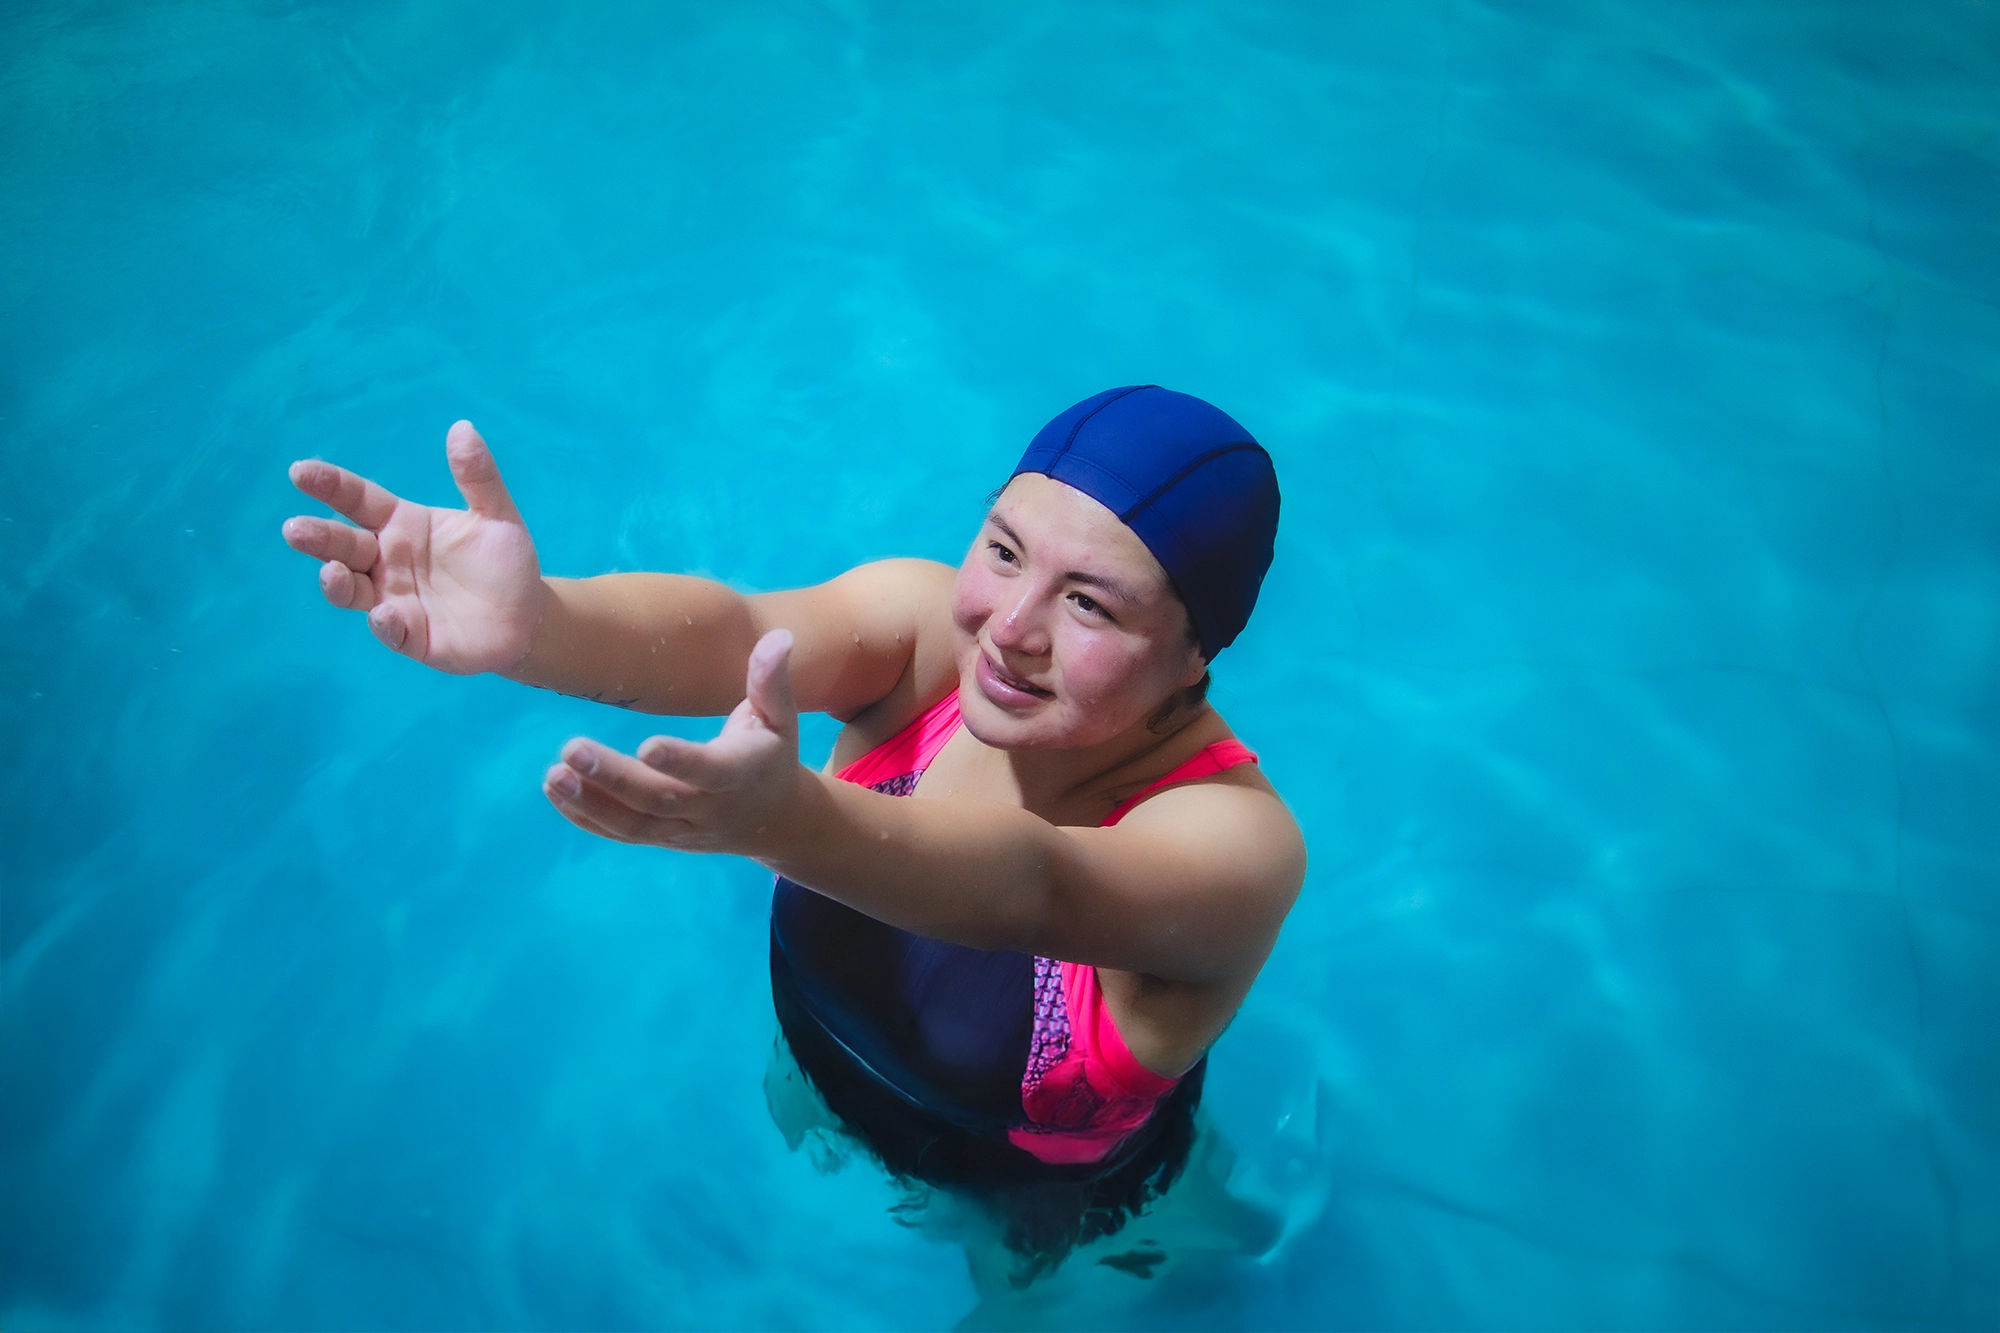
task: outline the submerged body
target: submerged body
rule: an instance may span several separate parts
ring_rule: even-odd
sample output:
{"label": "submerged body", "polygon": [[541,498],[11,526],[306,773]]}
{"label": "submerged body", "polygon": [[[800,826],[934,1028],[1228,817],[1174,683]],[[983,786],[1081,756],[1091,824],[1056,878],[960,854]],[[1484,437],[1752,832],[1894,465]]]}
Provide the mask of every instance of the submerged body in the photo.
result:
{"label": "submerged body", "polygon": [[[867,564],[818,587],[746,597],[710,581],[666,574],[547,580],[490,454],[467,422],[454,426],[446,449],[468,510],[416,506],[328,463],[295,463],[293,481],[360,525],[291,519],[286,540],[322,560],[321,589],[335,605],[364,611],[385,645],[449,672],[485,672],[645,711],[729,717],[708,745],[657,735],[630,755],[578,738],[543,779],[548,799],[578,827],[611,839],[751,857],[779,874],[773,917],[774,999],[796,1055],[837,1111],[877,1119],[873,1141],[892,1168],[943,1177],[1134,1184],[1133,1200],[1175,1169],[1171,1147],[1200,1086],[1199,1063],[1252,984],[1302,883],[1305,851],[1295,821],[1205,696],[1209,660],[1242,628],[1269,560],[1278,502],[1266,455],[1221,412],[1166,390],[1121,389],[1087,400],[1046,427],[994,504],[959,569],[911,559]],[[821,710],[847,723],[825,773],[798,764],[797,715]]]}
{"label": "submerged body", "polygon": [[[861,1073],[968,1134],[991,1139],[995,1163],[1006,1161],[1002,1141],[1047,1165],[1092,1166],[1114,1155],[1181,1081],[1147,1067],[1133,1054],[1106,1003],[1097,968],[1011,950],[981,950],[915,935],[866,916],[780,876],[771,910],[773,986],[789,1037],[809,1025],[808,1041],[831,1044]],[[962,727],[958,695],[942,698],[895,738],[839,771],[838,778],[894,797],[918,793],[932,762]],[[1110,827],[1155,791],[1255,762],[1254,755],[1233,740],[1213,743],[1122,804],[1102,823]]]}

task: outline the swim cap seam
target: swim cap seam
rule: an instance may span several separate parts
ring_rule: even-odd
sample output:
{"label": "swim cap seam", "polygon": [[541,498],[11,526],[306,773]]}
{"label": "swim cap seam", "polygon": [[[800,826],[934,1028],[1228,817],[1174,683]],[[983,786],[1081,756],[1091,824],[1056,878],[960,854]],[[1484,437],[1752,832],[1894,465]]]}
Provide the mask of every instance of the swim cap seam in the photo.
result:
{"label": "swim cap seam", "polygon": [[1154,385],[1136,385],[1128,388],[1108,398],[1083,416],[1074,424],[1063,444],[1055,453],[1050,461],[1051,465],[1060,460],[1068,453],[1078,435],[1084,427],[1096,415],[1123,398],[1144,389],[1158,387]]}
{"label": "swim cap seam", "polygon": [[[1043,471],[1046,476],[1074,485],[1071,479],[1080,471],[1087,471],[1111,482],[1125,494],[1135,496],[1139,494],[1137,487],[1123,473],[1088,455],[1073,454],[1052,459]],[[1105,497],[1083,488],[1079,488],[1124,522],[1123,516]]]}
{"label": "swim cap seam", "polygon": [[1120,518],[1129,524],[1131,518],[1158,500],[1199,468],[1220,457],[1242,450],[1256,450],[1269,458],[1268,451],[1255,442],[1235,442],[1211,450],[1186,464],[1171,477],[1125,511]]}

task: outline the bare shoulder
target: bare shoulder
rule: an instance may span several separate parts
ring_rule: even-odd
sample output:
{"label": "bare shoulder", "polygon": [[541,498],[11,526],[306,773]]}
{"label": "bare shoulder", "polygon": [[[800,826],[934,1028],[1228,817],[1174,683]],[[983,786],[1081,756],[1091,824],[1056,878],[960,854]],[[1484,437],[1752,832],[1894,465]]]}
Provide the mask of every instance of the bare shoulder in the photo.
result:
{"label": "bare shoulder", "polygon": [[1134,914],[1135,938],[1142,938],[1141,920],[1173,921],[1172,942],[1155,937],[1160,956],[1127,960],[1129,970],[1188,981],[1245,983],[1256,974],[1304,885],[1308,853],[1300,826],[1270,780],[1256,764],[1241,764],[1210,776],[1163,789],[1142,801],[1115,827],[1101,832],[1115,839],[1121,900]]}
{"label": "bare shoulder", "polygon": [[900,557],[856,567],[841,579],[853,581],[848,596],[858,619],[879,619],[900,647],[907,643],[907,662],[895,685],[841,719],[853,723],[889,727],[884,740],[957,685],[953,643],[952,601],[956,570],[937,561]]}
{"label": "bare shoulder", "polygon": [[890,559],[858,566],[824,583],[805,588],[754,595],[750,600],[758,634],[780,626],[793,632],[792,673],[800,707],[850,721],[926,682],[936,674],[936,660],[950,657],[952,569],[930,560]]}
{"label": "bare shoulder", "polygon": [[801,709],[825,713],[849,725],[835,750],[835,763],[841,763],[888,738],[957,685],[952,637],[952,603],[955,569],[935,561],[901,558],[870,562],[809,588],[752,597],[760,633],[775,626],[793,630],[792,671]]}
{"label": "bare shoulder", "polygon": [[955,569],[940,562],[918,558],[889,558],[857,566],[822,586],[834,593],[857,616],[894,620],[899,628],[923,631],[928,620],[940,614],[948,631]]}
{"label": "bare shoulder", "polygon": [[1255,764],[1243,764],[1205,778],[1164,789],[1137,805],[1119,827],[1158,843],[1239,890],[1255,889],[1289,906],[1305,876],[1305,843],[1299,824],[1266,775]]}

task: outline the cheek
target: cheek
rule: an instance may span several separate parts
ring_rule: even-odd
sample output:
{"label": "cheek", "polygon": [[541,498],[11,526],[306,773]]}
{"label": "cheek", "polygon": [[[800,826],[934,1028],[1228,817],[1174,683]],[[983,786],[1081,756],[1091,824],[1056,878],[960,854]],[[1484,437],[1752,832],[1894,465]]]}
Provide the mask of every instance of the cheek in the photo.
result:
{"label": "cheek", "polygon": [[1121,635],[1080,631],[1068,634],[1057,644],[1063,690],[1076,703],[1104,716],[1145,707],[1151,692],[1145,645]]}
{"label": "cheek", "polygon": [[953,616],[955,625],[962,633],[973,634],[990,617],[995,601],[993,576],[969,560],[960,570],[955,580],[953,600]]}

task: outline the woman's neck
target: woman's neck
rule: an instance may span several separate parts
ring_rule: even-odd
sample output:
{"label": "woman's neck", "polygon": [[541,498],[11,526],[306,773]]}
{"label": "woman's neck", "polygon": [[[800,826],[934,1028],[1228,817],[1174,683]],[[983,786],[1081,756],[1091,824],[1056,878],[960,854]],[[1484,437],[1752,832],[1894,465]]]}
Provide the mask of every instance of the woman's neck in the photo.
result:
{"label": "woman's neck", "polygon": [[1209,729],[1221,730],[1219,716],[1205,703],[1175,714],[1157,729],[1141,723],[1104,742],[1082,749],[1041,748],[988,752],[1007,766],[1024,808],[1044,815],[1112,803],[1163,774],[1199,747]]}

